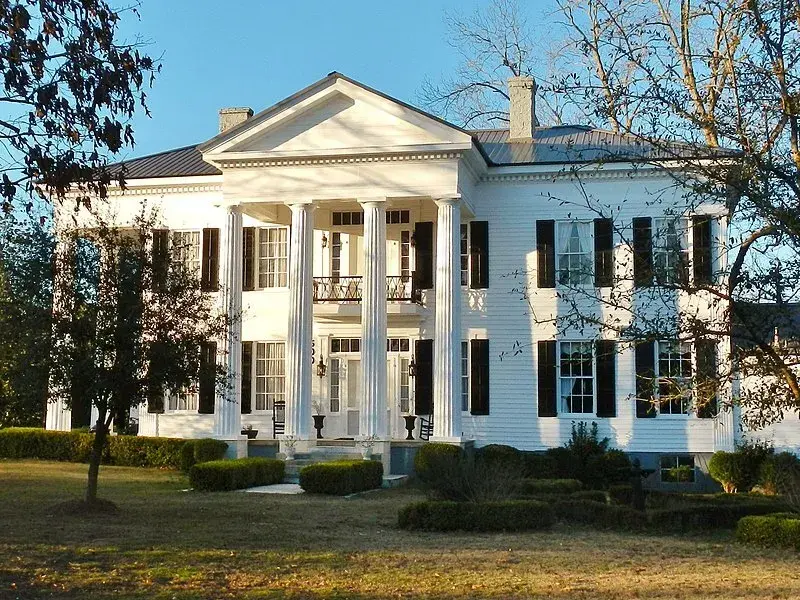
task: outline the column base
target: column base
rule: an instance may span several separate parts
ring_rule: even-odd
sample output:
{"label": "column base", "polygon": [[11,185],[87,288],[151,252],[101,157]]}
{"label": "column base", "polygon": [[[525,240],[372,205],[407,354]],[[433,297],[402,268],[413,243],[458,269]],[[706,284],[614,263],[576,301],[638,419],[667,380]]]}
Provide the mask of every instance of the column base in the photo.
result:
{"label": "column base", "polygon": [[226,459],[246,458],[248,455],[248,440],[247,436],[240,436],[242,435],[231,438],[216,438],[227,443],[228,447],[225,454]]}

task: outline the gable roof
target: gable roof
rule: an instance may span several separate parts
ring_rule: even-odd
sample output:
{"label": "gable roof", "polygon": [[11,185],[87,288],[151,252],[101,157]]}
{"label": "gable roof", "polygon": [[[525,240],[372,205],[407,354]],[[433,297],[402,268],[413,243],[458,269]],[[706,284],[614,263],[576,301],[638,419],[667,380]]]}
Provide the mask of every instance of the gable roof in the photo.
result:
{"label": "gable roof", "polygon": [[[632,136],[580,125],[564,125],[536,128],[531,142],[510,142],[508,129],[465,130],[443,119],[365,85],[338,72],[332,72],[325,77],[230,129],[198,145],[187,146],[113,164],[109,167],[115,172],[124,167],[126,179],[177,177],[220,175],[222,171],[202,160],[202,152],[231,139],[253,124],[270,118],[305,96],[312,94],[341,79],[443,125],[470,136],[489,166],[543,165],[554,164],[580,164],[602,160],[608,162],[666,158],[675,157],[673,153],[653,148]],[[691,147],[674,145],[675,153],[686,152]]]}

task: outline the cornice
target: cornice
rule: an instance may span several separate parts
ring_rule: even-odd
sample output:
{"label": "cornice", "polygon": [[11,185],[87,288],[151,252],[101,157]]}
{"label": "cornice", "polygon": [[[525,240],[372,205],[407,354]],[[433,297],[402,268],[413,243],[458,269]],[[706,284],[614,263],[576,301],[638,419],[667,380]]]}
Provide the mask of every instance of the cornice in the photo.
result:
{"label": "cornice", "polygon": [[483,174],[480,178],[480,182],[484,183],[499,182],[520,182],[566,180],[610,180],[633,179],[656,179],[665,177],[663,170],[655,169],[605,169],[601,168],[590,171],[577,170],[568,168],[550,171],[527,172],[489,173]]}
{"label": "cornice", "polygon": [[208,184],[188,184],[184,185],[176,184],[166,184],[162,186],[155,184],[141,187],[131,186],[130,185],[123,190],[118,188],[108,190],[108,196],[136,196],[161,194],[200,193],[205,193],[222,192],[223,188],[222,183],[210,183]]}
{"label": "cornice", "polygon": [[280,167],[311,166],[323,165],[325,166],[351,164],[410,162],[443,161],[458,160],[465,154],[463,150],[453,151],[430,152],[357,154],[337,156],[329,156],[294,158],[234,159],[226,159],[220,158],[213,162],[223,169],[270,168]]}

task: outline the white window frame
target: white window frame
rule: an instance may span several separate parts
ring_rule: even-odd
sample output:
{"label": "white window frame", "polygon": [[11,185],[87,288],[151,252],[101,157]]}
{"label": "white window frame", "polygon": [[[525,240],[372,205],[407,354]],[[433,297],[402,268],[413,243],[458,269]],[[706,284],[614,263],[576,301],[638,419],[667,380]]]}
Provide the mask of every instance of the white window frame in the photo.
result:
{"label": "white window frame", "polygon": [[[556,222],[555,239],[555,258],[556,282],[559,287],[589,287],[594,285],[594,242],[593,221],[577,219]],[[562,228],[570,227],[570,238],[572,228],[576,225],[585,231],[586,236],[579,238],[581,244],[586,244],[584,252],[577,252],[573,250],[563,251],[562,240]],[[573,269],[573,261],[581,262],[585,260],[586,270],[581,269]],[[563,258],[567,259],[569,265],[566,270],[561,267]],[[581,278],[577,281],[573,281],[572,272]],[[562,273],[568,273],[568,278],[565,282]]]}
{"label": "white window frame", "polygon": [[[596,366],[596,359],[593,342],[586,340],[564,340],[557,343],[557,383],[558,393],[557,397],[558,409],[558,414],[565,416],[571,416],[585,418],[589,415],[595,415],[597,403]],[[565,397],[561,390],[564,383],[564,379],[579,377],[582,379],[590,379],[592,388],[592,400],[590,410],[586,412],[575,412],[568,410],[565,404]],[[588,346],[591,357],[591,376],[582,375],[578,376],[574,375],[570,375],[566,376],[562,374],[562,347],[566,344],[579,344]],[[582,393],[581,397],[586,397]]]}
{"label": "white window frame", "polygon": [[[199,281],[202,269],[202,255],[203,239],[202,230],[196,229],[180,229],[170,231],[170,243],[173,248],[178,248],[178,255],[176,258],[181,261],[189,272],[194,274]],[[195,257],[190,257],[187,250],[192,247],[196,247]],[[196,245],[194,239],[189,243],[186,238],[189,236],[196,237]]]}
{"label": "white window frame", "polygon": [[410,366],[410,353],[405,353],[399,357],[398,363],[399,399],[401,414],[410,414],[411,410],[412,390],[411,380],[409,372]]}
{"label": "white window frame", "polygon": [[[252,383],[252,392],[251,405],[253,413],[271,413],[274,409],[274,401],[286,401],[286,342],[281,340],[254,341]],[[282,358],[268,358],[266,351],[268,346],[283,347]],[[279,372],[270,374],[268,366],[269,361],[277,362],[281,364]],[[260,362],[264,362],[264,374],[259,374]],[[271,392],[269,382],[272,378],[277,385],[271,386],[275,389]],[[259,350],[264,347],[264,358],[259,358]],[[259,402],[262,395],[264,396],[263,408],[259,408]],[[264,383],[263,391],[259,391],[261,379]]]}
{"label": "white window frame", "polygon": [[469,287],[470,269],[470,226],[469,221],[465,223],[461,223],[460,228],[460,277],[462,287]]}
{"label": "white window frame", "polygon": [[471,375],[470,350],[470,345],[469,341],[461,341],[461,357],[460,361],[461,365],[461,404],[462,412],[466,413],[470,413],[470,379]]}
{"label": "white window frame", "polygon": [[[692,244],[691,233],[691,220],[686,216],[666,216],[653,218],[652,227],[652,256],[653,272],[657,282],[669,284],[675,284],[681,281],[678,275],[680,269],[684,264],[691,278],[692,274],[691,255]],[[664,240],[666,231],[672,222],[676,224],[676,234],[681,248],[670,247],[669,243]]]}
{"label": "white window frame", "polygon": [[[329,357],[328,398],[328,404],[329,412],[333,414],[339,414],[342,408],[341,387],[342,383],[341,358],[337,356],[333,357]],[[335,410],[333,404],[334,398],[337,402]],[[334,395],[334,389],[336,392]]]}
{"label": "white window frame", "polygon": [[[288,269],[290,234],[288,227],[261,227],[256,230],[254,259],[255,289],[283,289],[288,287]],[[277,235],[279,239],[268,239],[272,235]],[[262,235],[267,238],[262,241]],[[282,241],[279,236],[285,236]]]}
{"label": "white window frame", "polygon": [[[692,344],[675,340],[661,340],[654,343],[655,359],[655,379],[656,383],[654,391],[656,408],[658,416],[668,418],[688,418],[692,413],[694,391],[693,386],[694,364],[694,349]],[[681,347],[685,347],[688,352],[689,368],[690,372],[689,376],[683,375],[678,377],[662,374],[661,363],[661,345],[673,345],[677,343],[679,347],[677,355],[672,352],[673,356],[680,356],[686,352],[681,352]],[[682,401],[682,412],[667,412],[662,412],[661,391],[661,384],[669,384],[676,383],[686,392]],[[686,359],[680,358],[669,358],[669,363],[680,363]]]}
{"label": "white window frame", "polygon": [[[186,414],[197,413],[199,408],[199,391],[195,385],[193,388],[185,388],[176,392],[170,392],[167,397],[166,408],[166,412],[180,414]],[[179,406],[183,402],[183,407]]]}
{"label": "white window frame", "polygon": [[[659,480],[664,483],[690,485],[696,482],[697,468],[695,458],[693,455],[678,454],[671,454],[669,455],[663,455],[659,456]],[[671,481],[664,478],[664,472],[682,467],[683,466],[691,466],[692,470],[692,476],[690,481]],[[663,464],[664,459],[674,459],[674,466],[664,467]],[[681,465],[681,460],[685,461],[690,460],[692,465]]]}

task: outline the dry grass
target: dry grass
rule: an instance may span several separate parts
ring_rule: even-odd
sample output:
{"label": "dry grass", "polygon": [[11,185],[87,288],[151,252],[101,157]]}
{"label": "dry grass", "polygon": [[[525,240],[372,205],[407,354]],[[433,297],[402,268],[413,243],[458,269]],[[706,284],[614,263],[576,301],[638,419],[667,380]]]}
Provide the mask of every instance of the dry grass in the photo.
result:
{"label": "dry grass", "polygon": [[84,465],[0,461],[0,598],[373,598],[545,598],[549,599],[628,598],[732,599],[800,598],[796,553],[749,549],[735,545],[727,534],[715,538],[657,537],[605,533],[561,527],[547,533],[504,535],[470,534],[424,534],[399,531],[394,527],[398,507],[419,496],[414,490],[380,491],[355,500],[255,495],[234,492],[215,494],[186,493],[186,480],[176,473],[124,468],[104,468],[101,474],[101,495],[120,506],[119,514],[87,517],[56,515],[52,507],[81,493],[85,475]]}

